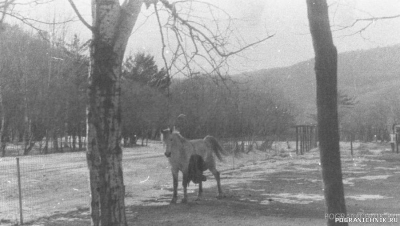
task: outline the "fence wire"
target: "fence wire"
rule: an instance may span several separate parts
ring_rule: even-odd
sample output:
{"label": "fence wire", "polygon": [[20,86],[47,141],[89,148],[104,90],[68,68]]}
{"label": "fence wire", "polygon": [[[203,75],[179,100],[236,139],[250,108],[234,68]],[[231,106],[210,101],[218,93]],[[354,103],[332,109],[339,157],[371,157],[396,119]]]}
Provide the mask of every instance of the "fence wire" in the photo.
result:
{"label": "fence wire", "polygon": [[[40,218],[57,215],[63,216],[67,212],[79,210],[84,212],[89,209],[90,199],[88,171],[85,152],[72,152],[43,155],[19,156],[20,176],[22,195],[23,222],[35,221]],[[125,193],[125,202],[126,206],[135,205],[150,204],[155,202],[168,204],[171,198],[172,180],[170,165],[164,154],[165,149],[160,142],[155,141],[144,147],[124,148],[123,155],[123,162]],[[20,224],[20,215],[16,156],[0,158],[0,225],[15,225]],[[259,153],[251,155],[242,154],[241,159],[235,160],[235,156],[229,148],[232,157],[226,157],[227,161],[219,162],[219,170],[231,169],[250,160],[255,161],[255,157],[260,158],[265,156]],[[190,186],[190,192],[194,192],[196,186]],[[274,145],[277,150],[284,147]],[[220,144],[226,146],[224,142]],[[285,146],[286,142],[281,144]],[[246,150],[247,146],[243,145]]]}
{"label": "fence wire", "polygon": [[[0,158],[0,226],[16,225],[20,225],[20,213],[17,168],[17,162],[16,158],[19,158],[23,219],[24,223],[35,221],[40,218],[46,217],[78,210],[88,210],[90,202],[89,180],[89,176],[85,152],[79,152],[57,153],[45,155],[17,156],[23,152],[14,148],[7,153],[15,156]],[[136,191],[147,191],[156,188],[162,190],[166,184],[171,182],[171,174],[168,168],[169,165],[163,154],[164,150],[160,142],[154,142],[145,147],[129,148],[124,149],[123,157],[124,179],[126,190],[126,204],[131,205],[137,203],[136,199],[140,199],[142,194]],[[154,157],[162,160],[154,161]],[[157,178],[152,177],[157,174]]]}
{"label": "fence wire", "polygon": [[[88,187],[88,172],[85,155],[82,151],[77,153],[70,153],[43,155],[25,156],[19,157],[21,187],[23,222],[27,222],[41,217],[48,216],[58,213],[88,207],[90,197],[90,193]],[[17,164],[16,157],[0,158],[0,225],[20,223],[20,211],[18,185]]]}

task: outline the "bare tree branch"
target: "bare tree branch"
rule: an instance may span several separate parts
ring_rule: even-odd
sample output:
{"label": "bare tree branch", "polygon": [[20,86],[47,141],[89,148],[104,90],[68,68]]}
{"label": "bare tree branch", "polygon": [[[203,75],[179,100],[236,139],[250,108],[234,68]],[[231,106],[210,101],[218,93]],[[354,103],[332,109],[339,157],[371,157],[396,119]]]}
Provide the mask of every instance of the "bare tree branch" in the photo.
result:
{"label": "bare tree branch", "polygon": [[86,21],[82,16],[76,6],[74,2],[72,1],[74,0],[68,0],[68,1],[76,14],[81,22],[88,28],[89,28],[89,30],[93,31],[93,27],[87,22]]}
{"label": "bare tree branch", "polygon": [[362,23],[366,23],[367,24],[358,29],[353,33],[349,35],[345,35],[348,36],[354,35],[358,33],[360,34],[363,32],[374,23],[377,21],[382,20],[388,20],[393,19],[400,18],[400,14],[396,14],[398,15],[387,16],[377,17],[372,16],[367,18],[363,18],[357,19],[352,23],[350,25],[344,26],[340,26],[340,28],[334,30],[335,32],[338,31],[342,31],[351,28],[355,27],[358,24]]}
{"label": "bare tree branch", "polygon": [[13,4],[15,0],[4,0],[0,2],[0,11],[2,14],[0,20],[0,27],[1,29],[1,25],[2,25],[6,15],[8,8]]}
{"label": "bare tree branch", "polygon": [[[146,7],[153,4],[161,37],[162,47],[162,59],[169,76],[172,77],[177,74],[184,74],[190,76],[199,70],[201,74],[213,75],[218,77],[222,80],[229,70],[228,59],[231,55],[236,55],[274,36],[270,35],[255,42],[244,45],[246,40],[237,38],[235,33],[241,33],[232,25],[233,18],[226,12],[222,9],[209,3],[198,0],[175,1],[171,3],[167,0],[145,0]],[[196,14],[194,4],[202,4],[211,17],[204,17],[200,14]],[[165,18],[160,15],[161,12],[166,12],[168,18],[165,24],[161,23],[161,18]],[[158,2],[162,4],[163,8],[156,7]],[[171,56],[165,56],[168,53],[167,46],[170,50]],[[186,4],[182,8],[182,4]]]}
{"label": "bare tree branch", "polygon": [[[142,0],[125,0],[121,6],[121,13],[120,22],[118,28],[119,32],[117,33],[119,34],[116,38],[116,43],[120,43],[120,45],[115,45],[114,49],[115,48],[119,50],[115,51],[120,53],[125,52],[126,46],[129,38],[135,25],[142,6],[143,2]],[[123,56],[123,54],[120,55]]]}
{"label": "bare tree branch", "polygon": [[0,18],[0,27],[3,22],[5,17],[7,16],[17,20],[37,31],[40,36],[45,40],[49,41],[44,34],[46,33],[39,25],[59,25],[64,24],[75,21],[74,19],[66,19],[62,21],[57,22],[53,21],[54,22],[48,22],[28,17],[24,16],[14,9],[18,6],[35,6],[40,5],[47,4],[55,0],[25,0],[21,1],[15,0],[2,0],[0,3],[0,13],[2,14]]}
{"label": "bare tree branch", "polygon": [[21,0],[24,2],[20,2],[16,0],[8,0],[9,2],[12,1],[13,3],[13,5],[22,5],[20,6],[29,5],[40,5],[47,4],[54,1],[55,0]]}
{"label": "bare tree branch", "polygon": [[168,77],[170,77],[170,73],[168,68],[168,64],[165,55],[165,50],[166,46],[164,38],[164,33],[163,35],[162,27],[158,11],[157,6],[157,4],[154,4],[154,8],[157,19],[158,24],[161,37],[162,45],[162,56],[164,63],[166,71]]}
{"label": "bare tree branch", "polygon": [[[220,49],[208,36],[203,32],[199,29],[192,25],[192,23],[178,15],[176,11],[175,3],[170,3],[166,0],[160,0],[167,9],[169,9],[173,18],[178,20],[189,29],[194,31],[197,33],[208,42],[217,53],[222,57],[227,57],[238,53],[241,52],[250,47],[265,41],[266,40],[273,37],[275,35],[270,35],[256,42],[250,44],[235,51],[226,52]],[[213,37],[217,39],[217,36]],[[203,28],[207,29],[205,26]]]}

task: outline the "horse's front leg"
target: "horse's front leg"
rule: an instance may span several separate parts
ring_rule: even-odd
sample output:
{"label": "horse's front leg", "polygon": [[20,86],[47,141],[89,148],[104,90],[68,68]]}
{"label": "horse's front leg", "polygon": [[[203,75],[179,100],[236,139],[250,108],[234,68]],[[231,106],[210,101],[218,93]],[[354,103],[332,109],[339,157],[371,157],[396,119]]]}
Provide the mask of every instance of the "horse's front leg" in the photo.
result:
{"label": "horse's front leg", "polygon": [[173,204],[175,204],[177,201],[177,195],[178,179],[178,175],[179,171],[177,170],[172,170],[173,182],[173,197],[170,203]]}
{"label": "horse's front leg", "polygon": [[188,181],[189,177],[188,179],[188,173],[186,172],[181,173],[183,174],[182,184],[184,193],[184,197],[181,202],[183,203],[187,203],[188,200],[187,195],[187,189]]}

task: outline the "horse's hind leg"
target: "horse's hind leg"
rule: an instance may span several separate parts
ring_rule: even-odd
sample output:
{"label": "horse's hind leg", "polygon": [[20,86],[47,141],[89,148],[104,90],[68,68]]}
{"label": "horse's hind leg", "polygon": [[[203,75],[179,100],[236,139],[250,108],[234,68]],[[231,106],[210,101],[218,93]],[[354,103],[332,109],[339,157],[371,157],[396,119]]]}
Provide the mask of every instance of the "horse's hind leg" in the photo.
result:
{"label": "horse's hind leg", "polygon": [[188,178],[188,173],[182,173],[183,175],[182,184],[184,193],[184,197],[181,202],[182,203],[187,203],[188,198],[187,197],[187,190],[188,180],[189,176]]}
{"label": "horse's hind leg", "polygon": [[213,168],[208,169],[211,171],[215,178],[217,182],[218,194],[217,198],[222,198],[222,192],[220,180],[220,175],[219,171],[217,171],[215,167]]}
{"label": "horse's hind leg", "polygon": [[173,204],[175,204],[177,200],[177,195],[178,179],[178,175],[179,171],[175,172],[176,171],[172,171],[173,181],[173,197],[170,203]]}
{"label": "horse's hind leg", "polygon": [[202,186],[202,181],[200,181],[199,184],[198,196],[196,200],[197,201],[201,200],[202,194],[203,193]]}

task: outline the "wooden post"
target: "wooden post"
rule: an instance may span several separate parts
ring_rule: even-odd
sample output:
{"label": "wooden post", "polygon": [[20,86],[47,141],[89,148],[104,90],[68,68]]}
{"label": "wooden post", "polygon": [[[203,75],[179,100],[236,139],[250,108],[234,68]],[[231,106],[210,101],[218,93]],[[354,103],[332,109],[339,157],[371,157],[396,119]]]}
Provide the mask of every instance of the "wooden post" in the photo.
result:
{"label": "wooden post", "polygon": [[313,139],[314,141],[313,136],[313,129],[314,129],[312,125],[310,128],[310,149],[314,148],[313,147]]}
{"label": "wooden post", "polygon": [[303,138],[303,130],[300,126],[299,129],[299,152],[301,156],[303,149],[303,142],[302,144]]}
{"label": "wooden post", "polygon": [[307,139],[308,151],[312,150],[311,149],[311,127],[309,126],[307,126],[307,132],[308,130],[307,135]]}
{"label": "wooden post", "polygon": [[17,156],[16,160],[17,164],[17,169],[18,185],[19,199],[20,215],[20,224],[23,225],[23,217],[22,200],[21,183],[20,168],[19,159]]}
{"label": "wooden post", "polygon": [[237,144],[236,140],[233,142],[235,142],[234,145],[234,147],[232,155],[232,169],[235,169],[235,165],[234,160],[236,152]]}
{"label": "wooden post", "polygon": [[300,141],[300,151],[302,155],[304,152],[304,128],[302,127],[300,127],[300,138],[301,136]]}
{"label": "wooden post", "polygon": [[309,127],[307,126],[305,127],[306,135],[305,133],[306,137],[306,147],[305,151],[308,152],[309,150]]}
{"label": "wooden post", "polygon": [[350,140],[351,154],[353,157],[353,134],[350,134]]}
{"label": "wooden post", "polygon": [[304,128],[302,127],[300,127],[300,153],[302,156],[304,149],[303,151],[304,139]]}
{"label": "wooden post", "polygon": [[305,151],[306,153],[306,134],[307,136],[306,128],[307,127],[303,126],[303,148],[302,153],[303,155]]}
{"label": "wooden post", "polygon": [[295,129],[296,127],[296,154],[299,154],[298,146],[298,142],[299,141],[298,137],[299,139],[298,134],[298,128],[296,125]]}
{"label": "wooden post", "polygon": [[234,160],[235,156],[235,149],[232,156],[232,167],[233,165],[232,169],[235,169],[235,164]]}
{"label": "wooden post", "polygon": [[302,154],[304,154],[307,150],[307,127],[305,126],[303,126],[303,149]]}
{"label": "wooden post", "polygon": [[300,129],[300,154],[303,155],[304,153],[304,127],[301,126]]}
{"label": "wooden post", "polygon": [[310,151],[311,147],[311,127],[309,126],[307,126],[307,152]]}
{"label": "wooden post", "polygon": [[315,132],[315,128],[313,125],[311,128],[311,147],[314,148],[316,147],[315,143],[316,145],[316,141],[315,138],[316,140],[315,134],[316,130]]}

